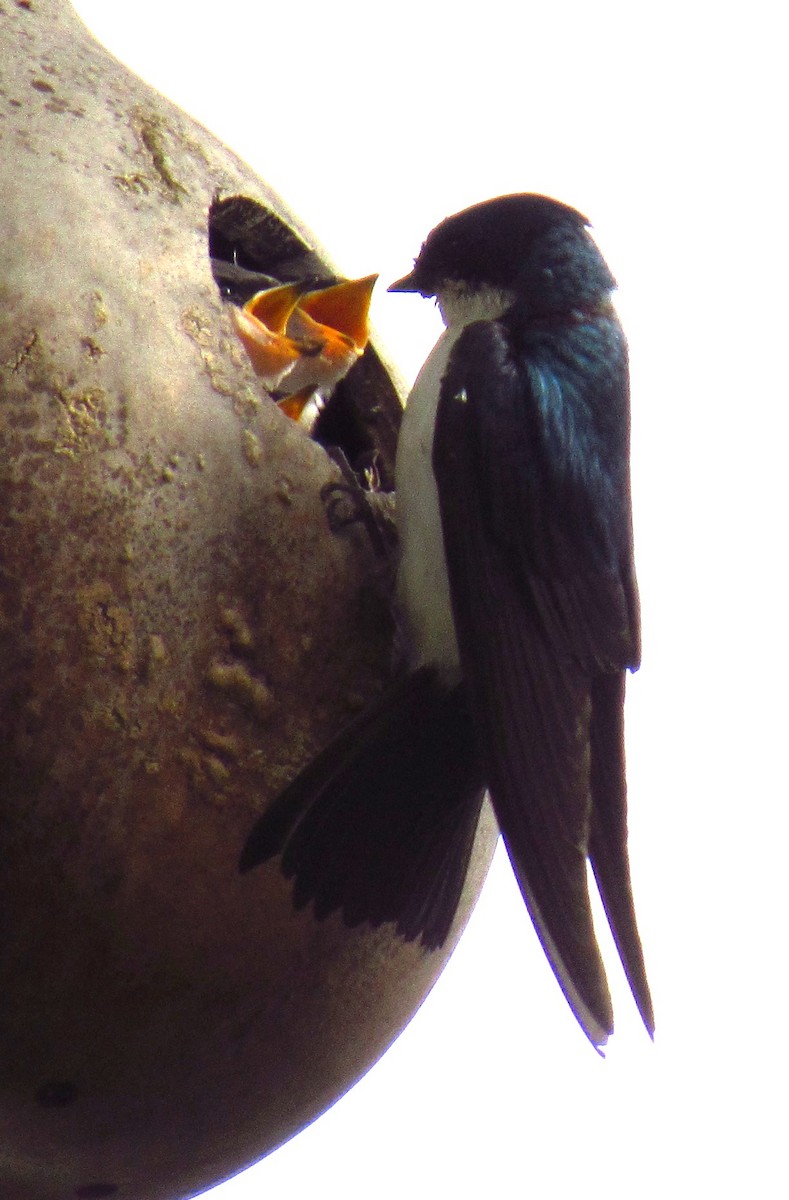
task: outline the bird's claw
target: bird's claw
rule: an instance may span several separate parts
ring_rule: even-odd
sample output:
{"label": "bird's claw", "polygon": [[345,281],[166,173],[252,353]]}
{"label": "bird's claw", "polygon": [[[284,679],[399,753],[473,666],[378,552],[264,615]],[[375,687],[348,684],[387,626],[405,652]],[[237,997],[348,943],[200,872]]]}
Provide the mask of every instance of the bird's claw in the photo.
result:
{"label": "bird's claw", "polygon": [[[329,527],[332,533],[337,533],[356,523],[362,523],[366,529],[376,556],[380,558],[389,558],[397,540],[396,531],[391,513],[391,503],[388,497],[363,487],[340,447],[330,447],[327,451],[340,469],[345,481],[331,481],[321,488],[320,495],[325,507]],[[378,477],[374,466],[365,471],[365,479],[371,482]],[[374,505],[373,497],[385,503]]]}

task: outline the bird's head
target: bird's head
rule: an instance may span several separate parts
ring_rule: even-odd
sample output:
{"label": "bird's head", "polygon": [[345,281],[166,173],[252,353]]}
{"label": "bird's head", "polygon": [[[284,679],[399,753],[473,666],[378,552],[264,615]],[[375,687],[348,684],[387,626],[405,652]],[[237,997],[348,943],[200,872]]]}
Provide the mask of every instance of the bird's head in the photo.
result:
{"label": "bird's head", "polygon": [[429,233],[410,273],[390,286],[389,291],[408,291],[437,297],[442,309],[455,307],[458,297],[470,308],[476,296],[499,297],[502,310],[518,300],[536,315],[576,308],[584,308],[607,297],[616,284],[588,230],[588,219],[576,210],[560,202],[541,195],[524,193],[504,196],[482,202],[445,219]]}

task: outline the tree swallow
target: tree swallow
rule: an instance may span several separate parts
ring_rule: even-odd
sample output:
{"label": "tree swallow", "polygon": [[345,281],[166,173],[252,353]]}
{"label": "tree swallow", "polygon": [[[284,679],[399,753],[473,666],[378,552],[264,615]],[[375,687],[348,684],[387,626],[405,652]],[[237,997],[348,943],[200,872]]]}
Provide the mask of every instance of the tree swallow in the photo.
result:
{"label": "tree swallow", "polygon": [[610,299],[616,284],[580,213],[543,195],[515,194],[483,202],[446,219],[429,234],[410,274],[389,289],[436,298],[447,328],[426,362],[408,400],[398,445],[396,479],[400,554],[397,593],[407,663],[405,672],[375,706],[342,732],[269,807],[252,830],[239,863],[243,871],[278,854],[298,908],[312,901],[318,918],[339,909],[348,925],[394,921],[400,934],[434,948],[446,939],[462,888],[484,789],[488,790],[526,906],[565,997],[594,1047],[602,1047],[613,1029],[612,1005],[592,922],[587,880],[589,861],[640,1015],[651,1036],[655,1025],[630,884],[627,845],[623,708],[626,670],[639,666],[639,609],[633,557],[629,472],[629,387],[626,341]]}

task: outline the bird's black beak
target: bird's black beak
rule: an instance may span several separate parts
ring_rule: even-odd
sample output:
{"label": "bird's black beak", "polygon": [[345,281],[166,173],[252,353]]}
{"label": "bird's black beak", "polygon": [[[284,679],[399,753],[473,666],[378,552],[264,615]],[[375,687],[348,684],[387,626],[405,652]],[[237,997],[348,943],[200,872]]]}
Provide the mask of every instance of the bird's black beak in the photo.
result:
{"label": "bird's black beak", "polygon": [[399,292],[412,293],[421,292],[421,286],[416,275],[416,271],[412,271],[411,273],[396,281],[387,288],[387,292]]}

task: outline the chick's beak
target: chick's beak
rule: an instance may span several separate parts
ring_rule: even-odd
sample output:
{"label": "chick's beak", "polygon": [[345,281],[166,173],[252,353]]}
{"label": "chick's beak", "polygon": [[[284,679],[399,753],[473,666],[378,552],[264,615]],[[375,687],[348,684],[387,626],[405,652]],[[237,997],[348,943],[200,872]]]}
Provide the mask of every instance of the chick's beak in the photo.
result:
{"label": "chick's beak", "polygon": [[297,422],[301,420],[307,406],[315,394],[314,388],[308,385],[300,391],[282,398],[276,402],[281,411],[291,419]]}
{"label": "chick's beak", "polygon": [[298,309],[314,321],[350,338],[361,354],[369,339],[369,308],[373,289],[378,276],[374,274],[357,280],[344,281],[335,285],[303,295],[298,302]]}
{"label": "chick's beak", "polygon": [[289,338],[280,333],[273,332],[266,324],[245,309],[232,308],[232,315],[237,333],[249,357],[255,371],[263,380],[268,389],[275,389],[283,377],[300,357],[299,347]]}
{"label": "chick's beak", "polygon": [[275,334],[284,334],[288,319],[303,293],[302,284],[290,283],[273,287],[256,293],[244,306],[244,311],[259,321]]}

